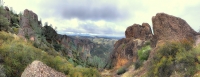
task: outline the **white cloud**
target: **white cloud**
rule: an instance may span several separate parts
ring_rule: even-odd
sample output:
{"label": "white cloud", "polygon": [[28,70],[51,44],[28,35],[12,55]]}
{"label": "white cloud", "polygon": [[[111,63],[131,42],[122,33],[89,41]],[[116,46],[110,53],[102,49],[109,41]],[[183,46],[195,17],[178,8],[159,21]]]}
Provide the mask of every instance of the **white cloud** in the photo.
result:
{"label": "white cloud", "polygon": [[[124,36],[124,32],[127,27],[135,23],[140,24],[144,22],[146,22],[152,25],[152,21],[151,20],[152,16],[156,15],[156,13],[161,12],[162,12],[179,17],[187,21],[188,23],[193,29],[198,30],[200,27],[199,23],[200,14],[199,10],[200,6],[200,0],[149,0],[105,0],[97,1],[101,3],[97,3],[95,7],[99,8],[105,5],[100,5],[103,4],[109,4],[114,5],[122,11],[127,12],[128,17],[124,19],[117,18],[119,19],[112,21],[108,21],[103,19],[99,20],[83,20],[76,18],[69,19],[65,19],[61,17],[59,17],[59,15],[54,14],[53,8],[59,6],[59,10],[62,10],[62,6],[60,6],[59,5],[54,3],[60,3],[58,2],[62,0],[11,0],[3,0],[5,1],[5,5],[7,5],[11,7],[18,12],[22,11],[25,9],[30,9],[34,11],[34,12],[38,14],[39,18],[42,18],[43,23],[44,22],[48,22],[57,27],[58,28],[57,30],[61,33],[65,33],[67,32],[61,32],[64,31],[68,28],[73,29],[77,29],[78,33],[88,33],[92,32],[86,30],[92,30],[92,28],[99,28],[99,31],[103,29],[111,29],[115,32],[119,32],[120,33],[111,33],[117,35]],[[65,4],[67,2],[72,2],[69,4],[76,4],[73,2],[74,0],[69,0],[67,1],[61,2],[61,4]],[[94,30],[94,34],[96,34],[95,32],[102,33],[108,33],[106,32],[101,32],[95,31]],[[79,26],[84,25],[86,25],[83,27],[88,27],[86,28],[88,29]],[[70,32],[70,30],[68,33],[77,33],[75,32]],[[65,5],[66,8],[69,5]],[[75,0],[75,2],[78,1],[80,0]],[[91,24],[89,25],[87,26],[87,24]],[[88,2],[83,2],[86,3]],[[124,12],[119,12],[122,13]],[[95,25],[90,25],[93,24]]]}

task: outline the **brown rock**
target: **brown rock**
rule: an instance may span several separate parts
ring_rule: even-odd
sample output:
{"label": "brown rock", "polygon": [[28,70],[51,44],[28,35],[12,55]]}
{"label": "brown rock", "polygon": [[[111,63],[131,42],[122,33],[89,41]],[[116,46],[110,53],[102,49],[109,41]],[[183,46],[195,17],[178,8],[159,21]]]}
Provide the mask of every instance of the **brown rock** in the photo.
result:
{"label": "brown rock", "polygon": [[149,24],[147,23],[143,23],[142,25],[136,24],[133,25],[128,27],[125,32],[126,38],[121,39],[116,42],[114,46],[114,49],[111,54],[111,62],[114,67],[118,68],[128,63],[129,62],[136,62],[138,58],[137,51],[139,49],[144,45],[145,41],[150,40],[152,37],[152,32]]}
{"label": "brown rock", "polygon": [[[21,27],[20,25],[21,28],[19,30],[18,35],[22,37],[28,37],[26,36],[31,37],[35,37],[35,33],[32,26],[36,26],[30,23],[32,22],[30,21],[35,22],[37,23],[38,21],[38,16],[33,12],[26,9],[25,11],[24,9],[24,13],[23,16],[20,17],[20,23]],[[41,27],[43,26],[40,26],[38,23],[38,27]]]}
{"label": "brown rock", "polygon": [[156,53],[157,49],[168,41],[179,41],[187,39],[189,41],[195,41],[197,45],[199,42],[199,40],[197,35],[198,33],[191,28],[186,21],[178,17],[177,17],[163,13],[157,13],[155,17],[154,15],[152,18],[153,28],[154,33],[153,37],[151,41],[151,47],[154,47],[150,53],[149,57],[151,60]]}
{"label": "brown rock", "polygon": [[37,14],[36,14],[33,12],[27,9],[24,10],[24,15],[25,17],[29,17],[35,20],[36,21],[38,21],[38,17]]}
{"label": "brown rock", "polygon": [[136,62],[137,58],[138,58],[137,54],[137,50],[144,44],[144,41],[139,39],[128,38],[124,38],[119,40],[115,43],[114,48],[114,49],[111,54],[111,62],[114,67],[118,68],[128,63],[129,62]]}
{"label": "brown rock", "polygon": [[66,77],[65,74],[61,73],[62,72],[57,72],[57,71],[51,68],[39,61],[34,61],[29,65],[28,65],[22,74],[21,77]]}
{"label": "brown rock", "polygon": [[184,38],[187,39],[195,39],[195,37],[197,34],[198,33],[194,31],[186,21],[180,18],[170,15],[162,13],[157,13],[156,16],[153,16],[152,19],[154,33],[154,37],[155,35],[156,37],[157,42],[159,40],[179,40]]}
{"label": "brown rock", "polygon": [[125,32],[126,39],[127,38],[131,38],[132,37],[136,39],[140,39],[145,40],[150,39],[152,36],[152,32],[149,24],[148,23],[144,23],[141,25],[137,24],[133,24],[133,25],[128,27]]}
{"label": "brown rock", "polygon": [[[158,53],[156,51],[164,44],[168,41],[179,41],[183,40],[194,41],[196,44],[197,46],[200,42],[200,35],[190,27],[186,21],[180,18],[166,14],[162,13],[157,13],[156,16],[152,17],[152,19],[154,35],[152,35],[150,26],[146,23],[143,23],[142,26],[138,24],[135,24],[127,28],[125,32],[126,38],[121,39],[119,40],[115,43],[113,52],[111,52],[111,61],[112,65],[116,68],[118,68],[127,64],[129,63],[127,62],[136,62],[137,58],[138,58],[137,51],[143,46],[145,41],[148,40],[152,41],[151,42],[151,47],[154,47],[150,52],[148,60],[145,62],[142,68],[142,71],[134,70],[139,73],[138,77],[139,76],[149,71],[145,68],[148,68],[149,65],[151,60],[154,59],[153,56]],[[133,75],[137,77],[137,73]]]}

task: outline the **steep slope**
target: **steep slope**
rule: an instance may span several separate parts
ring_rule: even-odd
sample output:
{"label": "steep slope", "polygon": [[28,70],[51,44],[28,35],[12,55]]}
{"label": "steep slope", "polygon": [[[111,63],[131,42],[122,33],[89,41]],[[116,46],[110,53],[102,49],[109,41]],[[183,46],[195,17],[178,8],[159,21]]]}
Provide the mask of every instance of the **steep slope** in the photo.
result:
{"label": "steep slope", "polygon": [[[68,54],[70,57],[79,57],[81,60],[86,61],[87,57],[91,56],[90,55],[90,52],[93,47],[94,47],[95,43],[92,42],[88,39],[83,39],[75,38],[65,35],[58,35],[57,39],[61,45],[62,44],[65,48],[69,49]],[[78,55],[73,55],[73,53],[75,53]]]}
{"label": "steep slope", "polygon": [[[68,76],[77,77],[83,76],[90,77],[94,76],[98,77],[100,76],[98,71],[94,68],[88,65],[87,62],[81,59],[88,59],[80,57],[88,54],[83,54],[80,56],[80,53],[89,51],[88,47],[92,47],[93,46],[87,44],[92,43],[91,42],[87,40],[77,39],[66,37],[60,39],[60,36],[64,36],[65,35],[60,35],[49,25],[47,23],[43,26],[42,27],[42,22],[38,20],[37,14],[31,11],[26,9],[23,14],[15,14],[12,12],[7,8],[3,8],[1,5],[0,10],[0,28],[1,26],[0,33],[0,52],[1,66],[3,66],[0,70],[4,72],[2,72],[2,76],[11,77],[17,77],[21,76],[22,72],[28,64],[35,60],[39,60],[41,61],[50,67],[60,72],[64,73]],[[73,56],[69,56],[70,51],[72,51]],[[63,39],[64,39],[64,41],[69,40],[68,42],[63,42]],[[46,66],[40,66],[42,67],[40,68],[44,67]],[[18,36],[14,35],[17,34]]]}

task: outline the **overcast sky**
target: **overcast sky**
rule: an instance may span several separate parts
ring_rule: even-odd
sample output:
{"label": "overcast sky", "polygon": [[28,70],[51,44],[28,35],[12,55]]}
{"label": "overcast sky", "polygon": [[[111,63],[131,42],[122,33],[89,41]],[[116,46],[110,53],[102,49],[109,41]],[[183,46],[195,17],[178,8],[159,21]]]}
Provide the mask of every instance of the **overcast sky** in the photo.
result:
{"label": "overcast sky", "polygon": [[118,36],[124,36],[124,32],[128,26],[130,26],[135,23],[140,24],[144,23],[145,22],[149,23],[152,27],[152,23],[151,18],[156,15],[156,13],[162,12],[179,17],[187,21],[187,22],[194,30],[198,31],[200,28],[200,0],[146,0],[4,0],[6,6],[13,7],[13,9],[17,12],[24,11],[22,10],[27,9],[31,10],[37,14],[39,19],[42,19],[43,23],[47,22],[51,24],[55,27],[57,27],[57,29],[58,33],[63,34],[84,34],[97,35]]}

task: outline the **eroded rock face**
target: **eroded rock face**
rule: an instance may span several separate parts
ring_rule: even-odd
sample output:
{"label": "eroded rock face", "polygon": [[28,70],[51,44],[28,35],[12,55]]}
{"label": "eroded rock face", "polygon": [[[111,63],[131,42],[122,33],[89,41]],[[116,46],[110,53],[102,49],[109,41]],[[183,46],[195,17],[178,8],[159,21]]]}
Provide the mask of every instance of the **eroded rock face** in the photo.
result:
{"label": "eroded rock face", "polygon": [[111,54],[111,62],[114,67],[118,68],[128,63],[129,62],[136,62],[138,58],[137,51],[144,43],[145,41],[143,40],[131,38],[124,38],[119,40],[115,43],[113,52]]}
{"label": "eroded rock face", "polygon": [[29,65],[28,65],[22,74],[21,77],[66,77],[65,74],[61,73],[62,72],[57,72],[57,71],[51,68],[39,61],[34,61]]}
{"label": "eroded rock face", "polygon": [[156,39],[159,40],[179,40],[184,38],[189,39],[195,39],[195,37],[197,34],[198,33],[194,31],[186,21],[180,18],[170,15],[163,13],[157,13],[156,16],[153,16],[152,19],[154,34],[155,37],[156,35]]}
{"label": "eroded rock face", "polygon": [[[190,27],[186,21],[180,18],[166,14],[162,13],[157,13],[156,16],[152,17],[153,29],[154,36],[150,31],[150,27],[148,27],[148,24],[143,24],[141,25],[135,24],[127,28],[125,32],[126,38],[122,39],[119,40],[115,43],[113,52],[111,54],[111,62],[113,66],[118,68],[127,64],[129,63],[127,62],[134,62],[136,61],[138,57],[137,52],[143,45],[146,40],[150,40],[152,49],[150,52],[148,59],[148,60],[143,63],[144,64],[142,68],[138,70],[130,70],[138,73],[134,73],[134,76],[142,77],[140,76],[148,72],[148,69],[147,69],[150,63],[157,52],[160,47],[164,44],[171,41],[175,41],[179,42],[183,40],[186,40],[194,42],[196,45],[200,44],[200,35]],[[135,40],[139,39],[142,43],[141,44],[137,41]],[[179,66],[181,65],[176,65]],[[180,67],[175,67],[178,68]]]}
{"label": "eroded rock face", "polygon": [[[22,37],[30,37],[28,38],[33,37],[35,37],[34,33],[35,35],[35,33],[32,27],[33,25],[34,27],[37,23],[38,27],[42,27],[43,26],[39,25],[38,20],[38,16],[33,12],[26,9],[25,11],[24,9],[24,13],[20,18],[20,23],[21,27],[20,25],[21,28],[19,30],[18,35]],[[31,23],[35,22],[35,24],[34,25]]]}
{"label": "eroded rock face", "polygon": [[64,47],[65,45],[65,48],[69,49],[67,52],[68,55],[72,57],[73,57],[72,52],[71,54],[72,50],[79,51],[79,55],[80,59],[83,59],[81,60],[86,61],[87,57],[90,55],[90,51],[91,51],[93,47],[94,49],[95,44],[88,39],[73,38],[69,36],[65,35],[58,35],[57,39],[59,43],[63,45]]}
{"label": "eroded rock face", "polygon": [[144,23],[141,25],[137,24],[133,24],[133,25],[128,27],[125,32],[126,39],[127,38],[131,38],[132,37],[136,39],[138,38],[139,39],[146,40],[151,38],[152,36],[152,32],[149,24],[148,23]]}
{"label": "eroded rock face", "polygon": [[152,36],[152,32],[149,24],[147,23],[143,23],[142,25],[136,24],[133,25],[128,27],[125,32],[125,34],[126,38],[121,39],[116,42],[114,46],[114,49],[111,54],[111,63],[114,67],[118,68],[128,63],[129,62],[136,62],[138,58],[137,52],[139,48],[140,49],[143,46],[146,41],[151,39],[153,35]]}
{"label": "eroded rock face", "polygon": [[38,17],[37,14],[36,14],[33,12],[27,9],[24,10],[24,15],[25,17],[29,17],[35,21],[38,21]]}

